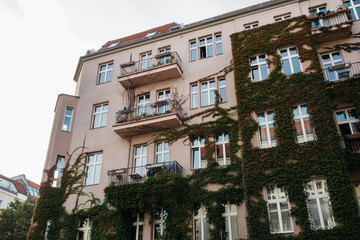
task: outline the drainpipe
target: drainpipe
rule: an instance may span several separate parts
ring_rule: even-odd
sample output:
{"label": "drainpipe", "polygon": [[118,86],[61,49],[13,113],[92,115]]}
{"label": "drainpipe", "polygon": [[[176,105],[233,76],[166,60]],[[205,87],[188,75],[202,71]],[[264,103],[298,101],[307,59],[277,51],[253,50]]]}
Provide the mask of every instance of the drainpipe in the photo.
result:
{"label": "drainpipe", "polygon": [[128,157],[128,160],[126,174],[126,182],[127,184],[129,174],[128,170],[129,172],[130,161],[131,147],[131,143],[132,137],[131,135],[128,139],[127,137],[127,141],[129,142]]}

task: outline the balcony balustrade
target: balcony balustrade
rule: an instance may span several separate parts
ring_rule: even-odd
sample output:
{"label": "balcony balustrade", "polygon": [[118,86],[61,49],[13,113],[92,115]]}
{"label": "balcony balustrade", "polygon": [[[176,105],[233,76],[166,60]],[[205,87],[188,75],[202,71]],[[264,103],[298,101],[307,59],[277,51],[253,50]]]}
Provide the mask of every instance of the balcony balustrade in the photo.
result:
{"label": "balcony balustrade", "polygon": [[327,81],[335,81],[344,80],[352,78],[356,78],[360,77],[360,62],[355,62],[353,63],[349,62],[351,63],[342,64],[325,68],[323,70],[326,82]]}
{"label": "balcony balustrade", "polygon": [[108,171],[109,185],[117,185],[142,182],[148,178],[148,177],[161,175],[162,174],[178,174],[182,175],[182,166],[176,161],[171,161],[167,162],[164,162],[152,164],[148,164],[143,166],[139,166],[127,168],[117,169]]}
{"label": "balcony balustrade", "polygon": [[118,79],[121,85],[125,88],[133,88],[141,86],[148,84],[180,77],[182,76],[182,61],[177,52],[168,52],[159,54],[152,58],[146,59],[139,61],[134,62],[134,61],[126,63],[120,65],[120,75]]}
{"label": "balcony balustrade", "polygon": [[312,28],[312,34],[314,38],[317,43],[321,43],[334,40],[348,37],[352,34],[351,31],[352,22],[349,10],[344,8],[339,10],[327,13],[323,13],[321,12],[316,15],[312,15],[308,17],[309,21],[311,22]]}
{"label": "balcony balustrade", "polygon": [[344,142],[345,148],[351,151],[360,153],[360,134],[352,134],[344,137]]}
{"label": "balcony balustrade", "polygon": [[122,137],[127,137],[145,133],[167,129],[172,128],[177,128],[182,126],[181,111],[182,109],[178,101],[174,100],[164,100],[152,104],[148,103],[143,105],[136,108],[128,109],[121,110],[116,113],[116,122],[113,126],[113,130]]}

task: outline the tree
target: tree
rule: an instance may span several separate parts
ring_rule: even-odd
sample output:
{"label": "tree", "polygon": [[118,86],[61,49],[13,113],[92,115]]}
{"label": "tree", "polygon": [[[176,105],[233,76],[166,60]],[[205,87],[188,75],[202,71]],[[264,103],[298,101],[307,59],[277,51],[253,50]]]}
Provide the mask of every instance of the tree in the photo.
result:
{"label": "tree", "polygon": [[22,202],[16,199],[14,202],[11,202],[8,208],[0,210],[0,239],[5,240],[25,240],[31,223],[32,213],[33,215],[34,204],[28,201]]}

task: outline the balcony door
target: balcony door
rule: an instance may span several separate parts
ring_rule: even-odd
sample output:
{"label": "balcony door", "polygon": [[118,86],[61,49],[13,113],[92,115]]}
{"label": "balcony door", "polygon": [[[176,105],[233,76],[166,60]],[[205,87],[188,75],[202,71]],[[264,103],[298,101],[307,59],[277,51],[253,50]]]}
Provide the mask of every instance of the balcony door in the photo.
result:
{"label": "balcony door", "polygon": [[338,80],[344,78],[346,78],[346,74],[344,66],[340,52],[332,52],[334,53],[325,54],[321,56],[322,61],[327,81],[333,81]]}
{"label": "balcony door", "polygon": [[145,70],[151,67],[151,58],[152,54],[150,53],[145,53],[147,54],[142,54],[140,58],[141,58],[140,65],[141,70]]}
{"label": "balcony door", "polygon": [[141,145],[135,147],[134,166],[134,173],[140,175],[140,176],[144,176],[146,175],[146,171],[147,153],[147,145]]}
{"label": "balcony door", "polygon": [[148,115],[150,111],[150,96],[149,94],[145,94],[145,95],[138,96],[138,105],[137,112],[138,116],[144,115]]}
{"label": "balcony door", "polygon": [[158,103],[157,110],[159,114],[163,114],[167,111],[170,111],[170,91],[168,88],[167,90],[163,90],[158,92],[157,95],[157,101]]}

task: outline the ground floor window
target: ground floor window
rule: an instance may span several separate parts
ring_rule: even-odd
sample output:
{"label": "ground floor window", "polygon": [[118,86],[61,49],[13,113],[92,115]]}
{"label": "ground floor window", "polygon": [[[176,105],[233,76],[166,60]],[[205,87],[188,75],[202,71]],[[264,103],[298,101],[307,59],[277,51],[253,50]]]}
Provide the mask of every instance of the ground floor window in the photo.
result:
{"label": "ground floor window", "polygon": [[207,213],[205,207],[201,204],[195,209],[194,213],[194,217],[193,228],[194,233],[193,234],[194,238],[192,239],[197,240],[208,240],[210,236],[209,229],[209,223],[207,217]]}
{"label": "ground floor window", "polygon": [[160,237],[165,235],[166,233],[166,226],[165,221],[167,218],[168,214],[166,210],[162,208],[160,208],[155,211],[154,226],[154,239],[158,239]]}
{"label": "ground floor window", "polygon": [[86,219],[82,221],[78,230],[77,240],[90,240],[90,236],[91,228],[89,219]]}
{"label": "ground floor window", "polygon": [[144,214],[142,213],[138,213],[134,216],[133,220],[133,224],[131,230],[131,240],[142,240],[143,238],[143,232],[144,218]]}
{"label": "ground floor window", "polygon": [[224,206],[224,212],[222,215],[225,220],[225,239],[228,240],[235,240],[239,239],[238,223],[237,216],[237,206],[233,204],[229,204],[229,203]]}

